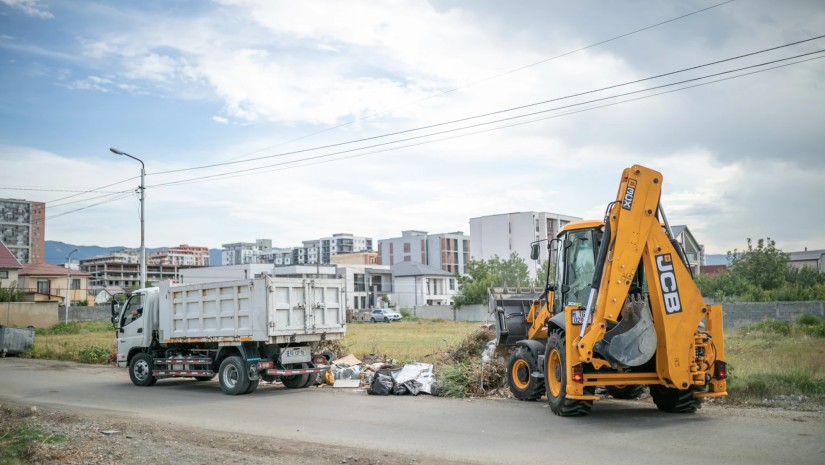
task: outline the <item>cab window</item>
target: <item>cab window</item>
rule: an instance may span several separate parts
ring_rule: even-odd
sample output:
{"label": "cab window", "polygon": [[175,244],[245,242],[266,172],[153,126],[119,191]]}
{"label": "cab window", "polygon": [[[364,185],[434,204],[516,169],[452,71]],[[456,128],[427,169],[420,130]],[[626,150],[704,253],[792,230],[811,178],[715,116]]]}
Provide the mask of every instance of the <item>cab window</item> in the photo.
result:
{"label": "cab window", "polygon": [[121,319],[121,325],[124,327],[142,318],[144,310],[144,296],[141,294],[133,294],[129,299],[125,305]]}

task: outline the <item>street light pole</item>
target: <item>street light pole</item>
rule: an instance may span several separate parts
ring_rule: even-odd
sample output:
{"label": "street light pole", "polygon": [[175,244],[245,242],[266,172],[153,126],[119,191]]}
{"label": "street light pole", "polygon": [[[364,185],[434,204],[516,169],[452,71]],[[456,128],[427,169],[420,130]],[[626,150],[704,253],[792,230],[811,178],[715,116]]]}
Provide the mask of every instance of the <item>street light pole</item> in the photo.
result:
{"label": "street light pole", "polygon": [[70,292],[71,288],[70,284],[71,280],[71,256],[79,250],[76,248],[69,253],[66,259],[67,269],[67,288],[65,302],[65,315],[64,320],[67,325],[68,323],[68,319],[70,303]]}
{"label": "street light pole", "polygon": [[145,200],[145,167],[144,162],[140,159],[115,148],[110,148],[110,152],[131,158],[141,163],[140,203],[140,216],[141,238],[141,243],[140,278],[140,288],[146,287],[147,277],[146,258],[144,229],[145,217],[145,212],[144,208]]}

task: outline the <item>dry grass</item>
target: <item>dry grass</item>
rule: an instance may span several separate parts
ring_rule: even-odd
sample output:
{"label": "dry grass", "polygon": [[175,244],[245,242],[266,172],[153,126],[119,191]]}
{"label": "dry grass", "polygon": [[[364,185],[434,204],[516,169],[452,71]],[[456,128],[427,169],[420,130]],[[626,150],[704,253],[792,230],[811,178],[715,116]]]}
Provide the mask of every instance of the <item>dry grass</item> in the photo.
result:
{"label": "dry grass", "polygon": [[790,334],[785,335],[753,328],[726,331],[726,357],[729,364],[729,379],[728,383],[729,401],[763,404],[766,399],[771,403],[776,398],[784,396],[804,396],[815,404],[825,400],[825,338],[809,336],[801,333],[792,326]]}
{"label": "dry grass", "polygon": [[39,330],[35,336],[33,345],[25,355],[34,358],[85,362],[90,363],[101,363],[107,360],[109,353],[116,351],[116,343],[115,334],[110,323],[94,322],[59,324],[47,330]]}
{"label": "dry grass", "polygon": [[419,320],[384,323],[352,323],[347,325],[347,333],[343,342],[348,352],[359,358],[375,354],[400,361],[418,361],[432,363],[450,347],[458,345],[471,333],[479,327],[480,323],[419,319]]}

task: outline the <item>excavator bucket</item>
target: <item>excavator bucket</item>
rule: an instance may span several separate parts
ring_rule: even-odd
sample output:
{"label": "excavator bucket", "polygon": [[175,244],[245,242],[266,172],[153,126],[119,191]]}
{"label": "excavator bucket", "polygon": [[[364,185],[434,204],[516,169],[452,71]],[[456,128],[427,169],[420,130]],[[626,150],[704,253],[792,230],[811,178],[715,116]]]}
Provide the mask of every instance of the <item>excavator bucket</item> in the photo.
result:
{"label": "excavator bucket", "polygon": [[541,290],[533,288],[490,288],[488,302],[489,310],[495,321],[497,345],[512,345],[527,338],[527,333],[529,326],[526,319],[531,307],[531,303],[541,295]]}
{"label": "excavator bucket", "polygon": [[602,341],[596,345],[596,350],[604,356],[616,368],[635,367],[646,363],[654,356],[657,346],[657,338],[649,304],[641,295],[628,295],[621,312],[622,317],[615,327],[607,331]]}

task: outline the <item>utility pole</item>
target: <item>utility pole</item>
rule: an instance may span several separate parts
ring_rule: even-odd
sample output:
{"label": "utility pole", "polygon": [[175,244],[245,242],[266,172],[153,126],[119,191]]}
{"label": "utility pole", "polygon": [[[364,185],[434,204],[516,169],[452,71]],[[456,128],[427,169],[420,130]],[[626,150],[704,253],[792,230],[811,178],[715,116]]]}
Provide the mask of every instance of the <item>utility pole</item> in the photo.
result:
{"label": "utility pole", "polygon": [[65,315],[64,320],[67,325],[69,323],[68,319],[70,303],[71,277],[71,256],[79,250],[76,248],[69,253],[66,259],[67,271],[67,285],[65,303]]}
{"label": "utility pole", "polygon": [[140,277],[140,288],[146,287],[147,281],[147,269],[145,243],[145,208],[145,166],[142,160],[129,154],[115,148],[110,148],[110,152],[120,155],[129,157],[141,163],[140,200],[140,227],[141,242]]}

